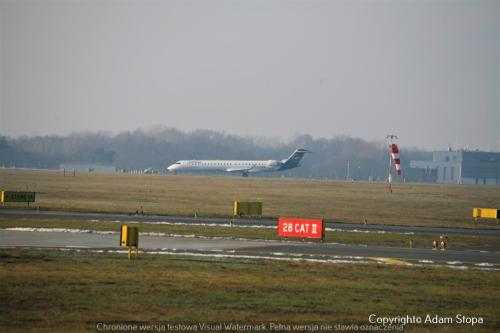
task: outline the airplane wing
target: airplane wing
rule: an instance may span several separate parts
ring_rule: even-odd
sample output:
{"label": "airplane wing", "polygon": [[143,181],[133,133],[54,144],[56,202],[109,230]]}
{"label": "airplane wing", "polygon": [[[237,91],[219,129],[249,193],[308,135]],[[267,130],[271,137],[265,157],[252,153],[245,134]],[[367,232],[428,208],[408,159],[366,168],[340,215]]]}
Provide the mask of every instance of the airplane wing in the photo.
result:
{"label": "airplane wing", "polygon": [[254,168],[252,167],[250,168],[229,168],[225,170],[228,172],[233,173],[248,172]]}
{"label": "airplane wing", "polygon": [[256,166],[254,165],[250,167],[234,168],[230,168],[226,169],[227,172],[234,173],[246,173],[251,172],[251,170]]}

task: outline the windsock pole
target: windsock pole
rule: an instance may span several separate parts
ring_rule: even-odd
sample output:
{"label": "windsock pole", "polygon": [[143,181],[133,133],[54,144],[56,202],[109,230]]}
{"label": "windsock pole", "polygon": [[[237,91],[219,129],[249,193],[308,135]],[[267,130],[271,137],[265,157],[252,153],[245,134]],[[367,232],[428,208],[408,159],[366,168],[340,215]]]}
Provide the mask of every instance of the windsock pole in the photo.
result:
{"label": "windsock pole", "polygon": [[392,158],[390,154],[389,156],[389,160],[388,177],[388,189],[391,194],[392,192]]}
{"label": "windsock pole", "polygon": [[[399,153],[397,149],[397,147],[394,143],[393,145],[394,140],[398,138],[395,134],[390,134],[386,136],[386,138],[389,144],[389,158],[388,179],[387,178],[388,185],[388,189],[391,194],[392,194],[392,164],[394,161],[398,176],[400,173],[399,165],[395,164],[400,162],[399,161],[399,155],[394,155]],[[394,145],[396,147],[394,150]],[[397,156],[397,160],[395,159]]]}

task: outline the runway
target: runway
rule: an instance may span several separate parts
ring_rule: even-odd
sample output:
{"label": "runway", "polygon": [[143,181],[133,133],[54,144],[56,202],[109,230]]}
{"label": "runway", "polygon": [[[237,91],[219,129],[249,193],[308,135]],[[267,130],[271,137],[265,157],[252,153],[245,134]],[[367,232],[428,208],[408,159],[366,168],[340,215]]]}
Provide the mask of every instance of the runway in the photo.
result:
{"label": "runway", "polygon": [[[230,218],[216,218],[198,217],[174,216],[140,215],[93,213],[68,212],[8,209],[0,209],[0,217],[39,219],[74,220],[124,221],[125,222],[133,221],[147,223],[158,223],[165,222],[174,223],[228,225],[231,220]],[[410,226],[357,224],[327,222],[325,227],[341,231],[374,232],[401,233],[442,234],[443,233],[450,235],[489,236],[495,236],[500,237],[500,228],[492,229],[472,228],[468,229],[464,228],[415,227]],[[270,227],[278,225],[276,220],[249,218],[233,219],[234,225],[248,226],[253,225],[269,226]]]}
{"label": "runway", "polygon": [[[141,235],[139,247],[147,252],[162,251],[166,254],[181,254],[253,258],[278,259],[291,258],[307,260],[329,260],[346,262],[379,260],[383,262],[386,257],[393,263],[404,264],[408,262],[440,264],[464,267],[485,267],[491,269],[500,269],[500,253],[480,251],[470,251],[418,249],[321,243],[306,243],[290,241],[264,241],[212,238],[145,236]],[[119,236],[117,232],[82,232],[26,231],[10,230],[2,229],[0,233],[0,247],[34,247],[67,248],[106,250],[120,250],[118,242]]]}

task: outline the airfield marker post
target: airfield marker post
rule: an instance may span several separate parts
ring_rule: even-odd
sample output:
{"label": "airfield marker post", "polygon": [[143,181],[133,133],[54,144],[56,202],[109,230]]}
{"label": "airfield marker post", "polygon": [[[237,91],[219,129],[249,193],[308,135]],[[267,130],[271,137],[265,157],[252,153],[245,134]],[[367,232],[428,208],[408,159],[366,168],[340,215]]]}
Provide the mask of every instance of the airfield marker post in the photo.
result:
{"label": "airfield marker post", "polygon": [[499,224],[500,216],[500,209],[492,208],[473,208],[472,213],[472,215],[474,219],[474,222],[477,226],[478,220],[478,218],[491,218],[496,219],[496,223]]}
{"label": "airfield marker post", "polygon": [[238,201],[236,199],[233,203],[233,217],[237,217],[242,218],[243,216],[250,217],[262,217],[262,202],[248,202]]}
{"label": "airfield marker post", "polygon": [[123,247],[127,247],[128,249],[128,257],[129,261],[133,256],[132,255],[132,249],[135,249],[135,258],[139,257],[138,256],[138,247],[139,237],[138,228],[136,227],[130,227],[125,224],[123,224],[122,226],[121,224],[120,241],[120,246]]}
{"label": "airfield marker post", "polygon": [[31,192],[11,191],[0,191],[0,202],[2,203],[2,207],[4,207],[6,202],[11,202],[20,203],[24,202],[27,203],[27,207],[29,207],[29,203],[31,202],[35,202],[36,196],[36,192]]}

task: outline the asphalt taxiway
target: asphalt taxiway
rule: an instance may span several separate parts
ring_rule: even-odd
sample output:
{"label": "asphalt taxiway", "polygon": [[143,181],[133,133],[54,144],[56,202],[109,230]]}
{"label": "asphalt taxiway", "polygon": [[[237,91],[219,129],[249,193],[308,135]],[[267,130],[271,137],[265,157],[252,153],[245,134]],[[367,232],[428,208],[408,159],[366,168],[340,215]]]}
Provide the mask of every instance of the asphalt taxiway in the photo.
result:
{"label": "asphalt taxiway", "polygon": [[[147,234],[141,234],[139,247],[143,250],[163,250],[197,252],[204,251],[247,255],[266,256],[278,254],[285,257],[310,257],[326,259],[331,258],[337,259],[342,258],[389,258],[397,260],[403,260],[442,262],[457,262],[467,264],[479,264],[489,266],[500,267],[500,253],[494,252],[466,250],[448,250],[444,251],[428,249],[403,248],[310,242],[306,243],[293,241],[275,241],[217,238],[151,236]],[[119,236],[117,232],[85,232],[68,229],[67,231],[52,231],[48,229],[34,229],[28,228],[20,229],[11,228],[0,230],[0,247],[40,247],[63,248],[100,249],[119,249]]]}
{"label": "asphalt taxiway", "polygon": [[[182,216],[171,216],[124,214],[92,213],[30,210],[6,209],[0,209],[0,217],[36,219],[77,220],[118,221],[127,222],[133,221],[147,223],[159,223],[166,222],[173,223],[226,225],[232,220],[235,225],[247,226],[251,225],[272,226],[276,226],[278,221],[269,219],[247,218],[236,219],[224,218],[190,217]],[[500,228],[493,229],[473,228],[459,228],[422,227],[390,225],[378,225],[326,222],[326,227],[337,230],[344,231],[404,233],[438,234],[480,236],[496,236],[500,237]]]}
{"label": "asphalt taxiway", "polygon": [[[448,250],[444,251],[418,248],[404,248],[311,242],[241,239],[217,237],[172,236],[147,233],[141,233],[140,248],[145,251],[167,251],[210,254],[217,253],[263,257],[267,257],[333,259],[346,258],[360,260],[367,258],[388,258],[392,260],[426,262],[457,263],[469,265],[483,265],[500,269],[500,253],[474,250]],[[35,247],[119,250],[118,232],[63,229],[25,228],[0,229],[0,247]],[[105,221],[156,223],[170,223],[220,225],[228,225],[231,219],[227,218],[216,218],[168,216],[111,214],[7,209],[0,209],[0,217],[17,219],[72,220]],[[482,236],[500,236],[500,229],[476,229],[448,228],[350,224],[327,222],[327,228],[344,231],[442,234],[440,233]],[[233,219],[234,225],[276,227],[276,220],[262,219],[245,219]]]}

